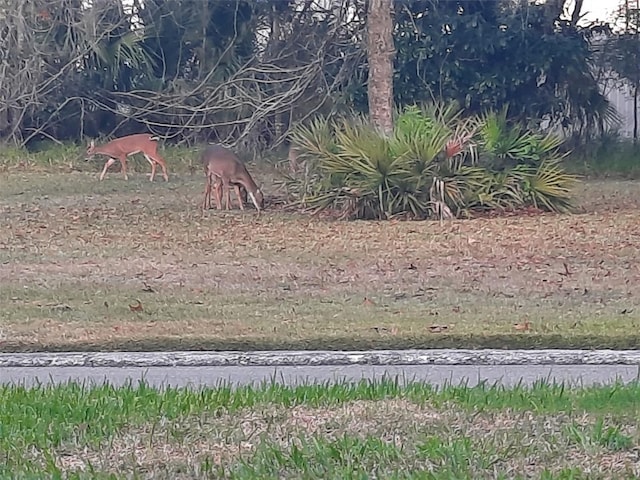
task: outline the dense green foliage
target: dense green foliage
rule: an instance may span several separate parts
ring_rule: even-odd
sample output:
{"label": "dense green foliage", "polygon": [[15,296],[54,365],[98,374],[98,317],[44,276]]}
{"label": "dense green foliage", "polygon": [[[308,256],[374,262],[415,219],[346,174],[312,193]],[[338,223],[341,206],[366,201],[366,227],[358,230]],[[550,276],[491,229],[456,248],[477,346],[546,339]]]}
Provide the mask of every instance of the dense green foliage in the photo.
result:
{"label": "dense green foliage", "polygon": [[507,119],[506,109],[477,116],[464,117],[454,105],[437,104],[426,108],[409,107],[397,115],[394,132],[389,138],[382,136],[363,118],[319,119],[299,128],[293,135],[293,142],[305,164],[304,172],[287,180],[288,189],[304,206],[319,209],[338,209],[346,218],[371,218],[388,219],[398,215],[407,215],[413,218],[447,218],[471,215],[474,211],[518,209],[529,206],[551,211],[567,211],[571,209],[571,189],[577,179],[564,171],[561,165],[560,138],[549,134],[543,135],[530,131]]}
{"label": "dense green foliage", "polygon": [[560,19],[549,5],[524,6],[515,2],[510,6],[500,2],[467,0],[451,2],[435,2],[420,0],[409,2],[410,8],[398,10],[398,23],[395,85],[399,104],[408,104],[442,98],[456,100],[470,113],[480,113],[489,109],[500,109],[508,103],[510,115],[524,122],[548,120],[558,125],[594,129],[600,120],[611,120],[612,112],[599,90],[592,66],[591,38],[598,28],[578,28],[570,19]]}
{"label": "dense green foliage", "polygon": [[[259,152],[282,143],[290,129],[318,113],[357,111],[367,113],[366,3],[361,0],[323,4],[308,1],[296,8],[293,1],[201,0],[151,0],[143,2],[82,2],[78,0],[19,0],[0,21],[0,32],[16,31],[16,35],[2,35],[0,45],[6,66],[1,87],[0,138],[22,144],[51,139],[76,141],[83,136],[118,135],[150,129],[174,142],[220,141],[245,144]],[[395,101],[399,107],[429,101],[456,101],[471,114],[510,106],[509,114],[526,125],[544,120],[589,134],[612,118],[612,111],[595,84],[598,70],[589,44],[596,27],[581,27],[561,17],[562,2],[518,2],[459,0],[397,0],[395,8]]]}

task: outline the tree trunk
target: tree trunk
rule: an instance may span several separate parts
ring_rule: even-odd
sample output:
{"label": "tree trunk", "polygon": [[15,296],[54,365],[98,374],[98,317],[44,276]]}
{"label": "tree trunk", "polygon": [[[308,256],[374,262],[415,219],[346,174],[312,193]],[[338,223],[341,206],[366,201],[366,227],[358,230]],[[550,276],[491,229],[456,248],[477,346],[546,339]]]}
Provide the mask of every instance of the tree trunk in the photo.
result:
{"label": "tree trunk", "polygon": [[369,66],[368,83],[368,94],[369,112],[372,123],[385,135],[389,135],[393,129],[393,60],[395,53],[392,32],[393,25],[392,12],[392,0],[370,0],[367,21],[368,62]]}

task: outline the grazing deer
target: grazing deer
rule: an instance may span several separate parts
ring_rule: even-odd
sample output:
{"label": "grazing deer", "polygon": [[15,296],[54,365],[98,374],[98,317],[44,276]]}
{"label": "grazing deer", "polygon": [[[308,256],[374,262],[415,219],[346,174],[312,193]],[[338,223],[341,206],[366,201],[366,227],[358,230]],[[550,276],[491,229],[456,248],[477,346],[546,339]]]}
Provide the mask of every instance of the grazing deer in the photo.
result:
{"label": "grazing deer", "polygon": [[231,202],[229,189],[233,186],[242,211],[244,207],[241,194],[242,187],[251,199],[258,212],[264,207],[264,198],[261,191],[249,173],[245,166],[235,154],[222,146],[213,145],[206,148],[201,157],[202,163],[205,169],[206,180],[205,195],[203,203],[203,210],[205,209],[208,201],[210,206],[212,188],[215,192],[217,209],[222,209],[221,195],[225,193],[225,209],[229,210]]}
{"label": "grazing deer", "polygon": [[[223,184],[221,178],[215,175],[208,175],[207,172],[208,165],[205,165],[206,186],[205,191],[205,196],[203,204],[203,210],[207,208],[211,210],[211,190],[215,192],[217,207],[219,210],[221,207],[221,200]],[[242,209],[244,205],[248,200],[247,190],[241,184],[231,184],[234,188],[237,200]]]}
{"label": "grazing deer", "polygon": [[126,161],[128,157],[138,153],[143,153],[144,156],[151,165],[151,169],[150,181],[153,181],[155,175],[157,164],[161,167],[165,181],[168,181],[168,177],[166,163],[162,157],[157,153],[157,142],[158,138],[149,134],[135,134],[115,139],[101,146],[95,146],[94,140],[91,141],[86,153],[87,155],[87,160],[96,154],[106,155],[110,157],[105,164],[100,176],[100,181],[102,181],[108,168],[118,159],[121,164],[121,171],[126,181],[128,179],[126,168]]}

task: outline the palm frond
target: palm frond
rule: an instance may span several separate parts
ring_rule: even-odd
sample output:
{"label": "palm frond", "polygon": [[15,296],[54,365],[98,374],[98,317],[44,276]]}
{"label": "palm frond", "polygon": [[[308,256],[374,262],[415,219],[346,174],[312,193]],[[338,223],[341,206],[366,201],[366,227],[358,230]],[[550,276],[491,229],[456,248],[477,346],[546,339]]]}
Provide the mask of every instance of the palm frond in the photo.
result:
{"label": "palm frond", "polygon": [[572,210],[573,206],[571,201],[573,189],[578,182],[578,177],[564,171],[560,166],[555,163],[542,163],[533,175],[528,178],[528,182],[527,189],[531,200],[534,206],[556,212],[568,212]]}

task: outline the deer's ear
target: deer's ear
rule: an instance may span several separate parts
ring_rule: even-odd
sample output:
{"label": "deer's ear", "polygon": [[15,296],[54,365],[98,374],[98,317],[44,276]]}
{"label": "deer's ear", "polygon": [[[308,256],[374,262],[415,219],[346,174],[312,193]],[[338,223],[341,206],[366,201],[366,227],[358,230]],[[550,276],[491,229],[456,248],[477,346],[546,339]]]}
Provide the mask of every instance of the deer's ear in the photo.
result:
{"label": "deer's ear", "polygon": [[93,138],[90,142],[90,147],[94,147],[95,145],[95,141]]}

